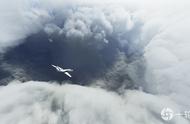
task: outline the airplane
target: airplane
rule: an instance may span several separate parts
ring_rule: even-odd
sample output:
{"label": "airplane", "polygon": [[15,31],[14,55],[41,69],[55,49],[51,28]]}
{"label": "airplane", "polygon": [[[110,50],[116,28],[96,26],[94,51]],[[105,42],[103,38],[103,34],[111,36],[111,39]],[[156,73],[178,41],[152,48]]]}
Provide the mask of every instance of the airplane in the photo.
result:
{"label": "airplane", "polygon": [[59,72],[63,72],[63,73],[71,78],[72,76],[68,73],[74,70],[72,69],[62,69],[62,68],[58,66],[52,65],[55,69],[56,67],[56,70]]}

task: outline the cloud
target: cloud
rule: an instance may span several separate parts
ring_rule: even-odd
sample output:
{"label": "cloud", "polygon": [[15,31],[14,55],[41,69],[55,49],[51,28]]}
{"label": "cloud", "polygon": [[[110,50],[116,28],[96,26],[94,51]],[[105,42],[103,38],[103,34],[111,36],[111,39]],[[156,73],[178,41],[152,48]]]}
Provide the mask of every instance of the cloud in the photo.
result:
{"label": "cloud", "polygon": [[[68,3],[68,6],[64,5],[64,7],[53,4],[49,4],[50,0],[46,2],[42,1],[40,2],[35,1],[27,3],[28,6],[24,5],[27,8],[21,20],[23,21],[27,20],[30,22],[22,22],[25,27],[22,31],[21,36],[23,39],[23,43],[11,49],[4,54],[3,63],[20,69],[16,70],[24,70],[27,68],[26,74],[22,74],[17,77],[21,77],[28,75],[33,78],[28,79],[48,81],[49,80],[61,80],[65,79],[60,75],[58,78],[55,73],[53,74],[49,66],[51,64],[58,64],[61,66],[67,66],[76,70],[73,75],[77,79],[73,79],[73,82],[84,82],[84,84],[88,84],[89,80],[103,77],[107,71],[117,60],[120,53],[125,53],[127,57],[130,55],[139,51],[137,43],[133,44],[133,40],[139,41],[139,33],[135,34],[132,32],[138,32],[141,27],[141,21],[136,21],[137,17],[133,16],[132,12],[128,11],[123,7],[110,5],[107,9],[100,5],[96,7],[89,4],[85,5],[76,5],[72,3]],[[14,46],[13,42],[18,43],[14,36],[15,41],[11,41],[5,42]],[[5,70],[12,71],[4,66]],[[23,11],[19,12],[23,14]]]}
{"label": "cloud", "polygon": [[[1,36],[1,51],[3,52],[7,47],[14,46],[24,40],[29,36],[33,34],[38,32],[43,29],[48,33],[52,33],[53,29],[54,31],[56,26],[58,31],[59,29],[59,34],[67,37],[65,38],[72,38],[79,39],[88,38],[87,41],[92,40],[100,41],[101,42],[108,43],[109,41],[108,37],[115,37],[119,40],[123,41],[123,39],[128,39],[126,33],[132,29],[134,25],[135,21],[133,21],[131,13],[123,8],[119,6],[113,6],[109,5],[106,10],[100,5],[97,7],[91,7],[90,3],[87,4],[87,6],[79,5],[84,3],[79,1],[74,4],[74,2],[66,2],[61,4],[59,0],[54,2],[50,1],[29,1],[27,2],[23,0],[18,0],[16,5],[8,1],[1,3],[2,15],[1,13],[2,18],[0,24],[2,25]],[[9,4],[10,8],[6,8],[3,6],[8,6]],[[72,9],[76,7],[76,10]]]}
{"label": "cloud", "polygon": [[1,20],[0,23],[1,27],[0,34],[0,52],[4,52],[8,46],[9,47],[14,46],[20,43],[25,38],[29,35],[33,33],[35,33],[41,28],[43,23],[48,20],[50,19],[50,17],[47,12],[43,10],[31,5],[31,2],[27,2],[22,0],[17,0],[13,2],[11,1],[1,1],[0,4],[1,11],[0,16]]}
{"label": "cloud", "polygon": [[[159,94],[165,94],[169,95],[180,104],[183,102],[185,106],[183,106],[184,108],[189,106],[186,104],[190,102],[186,99],[183,100],[179,98],[179,96],[188,97],[190,93],[187,93],[187,89],[189,89],[189,83],[188,83],[190,80],[188,74],[187,74],[190,70],[190,69],[187,63],[189,62],[189,54],[188,54],[190,46],[188,41],[189,37],[187,33],[190,29],[190,27],[186,24],[190,22],[190,18],[187,15],[187,11],[189,11],[189,9],[185,7],[182,10],[182,6],[179,5],[177,8],[171,8],[170,16],[166,14],[167,17],[163,16],[161,23],[159,25],[159,32],[154,35],[147,46],[145,48],[145,53],[144,55],[147,62],[146,66],[147,68],[146,79],[149,84],[151,92],[155,91]],[[177,95],[173,97],[173,93]],[[189,3],[186,4],[189,5]]]}
{"label": "cloud", "polygon": [[[0,105],[0,116],[1,114],[0,122],[4,124],[17,123],[22,123],[29,124],[33,123],[40,124],[44,123],[53,124],[70,123],[68,124],[84,123],[99,124],[97,123],[106,124],[115,124],[119,123],[123,124],[130,123],[134,124],[139,122],[144,123],[163,123],[159,116],[160,116],[160,111],[165,104],[171,104],[174,109],[176,107],[170,100],[163,97],[159,97],[141,92],[137,91],[126,91],[126,95],[120,96],[113,92],[109,92],[101,89],[95,88],[84,87],[75,85],[68,85],[68,84],[60,86],[43,82],[36,82],[32,81],[21,84],[15,81],[5,87],[1,87],[0,95],[0,99],[4,101]],[[181,117],[179,117],[180,122],[184,124],[189,122]]]}

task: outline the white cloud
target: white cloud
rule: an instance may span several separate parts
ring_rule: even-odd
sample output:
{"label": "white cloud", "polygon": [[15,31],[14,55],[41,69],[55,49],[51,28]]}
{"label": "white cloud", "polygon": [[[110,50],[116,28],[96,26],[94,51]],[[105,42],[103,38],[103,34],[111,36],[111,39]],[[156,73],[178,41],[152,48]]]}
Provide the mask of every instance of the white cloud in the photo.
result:
{"label": "white cloud", "polygon": [[[141,92],[137,91],[126,91],[126,95],[120,96],[113,92],[109,92],[101,89],[95,88],[84,87],[75,85],[62,85],[62,86],[40,82],[25,82],[23,85],[18,82],[13,82],[7,86],[2,86],[0,90],[0,97],[1,101],[4,100],[0,104],[0,123],[7,124],[15,123],[18,124],[33,124],[31,123],[40,124],[44,123],[51,124],[68,124],[86,123],[97,124],[124,124],[128,123],[135,124],[140,122],[144,124],[149,123],[164,123],[160,118],[160,112],[162,108],[166,104],[170,105],[174,110],[178,107],[168,99],[163,97],[159,97]],[[180,122],[184,124],[189,123],[181,117],[179,117]]]}
{"label": "white cloud", "polygon": [[[190,31],[190,27],[186,24],[190,23],[190,19],[188,15],[189,8],[186,7],[188,6],[183,6],[183,9],[181,4],[175,7],[177,8],[171,7],[171,9],[169,5],[170,11],[165,15],[163,12],[162,19],[162,23],[159,24],[159,32],[154,35],[145,49],[145,55],[144,55],[147,62],[146,66],[147,68],[146,79],[149,84],[150,88],[151,91],[155,91],[159,94],[164,94],[171,95],[174,100],[180,104],[183,102],[185,106],[182,107],[188,107],[189,100],[185,97],[189,97],[190,93],[187,92],[187,89],[190,89],[189,85],[190,79],[188,75],[189,71],[190,71],[189,60],[189,53],[188,55],[190,49],[189,38],[188,32]],[[183,100],[178,96],[184,97],[185,99]],[[190,5],[190,3],[186,3],[186,5]],[[178,94],[176,96],[172,95],[174,94]],[[159,15],[158,17],[155,18],[159,18]]]}
{"label": "white cloud", "polygon": [[23,0],[17,0],[15,1],[2,1],[0,2],[0,6],[1,10],[0,15],[1,20],[0,21],[1,28],[0,33],[0,52],[4,52],[4,50],[8,47],[10,47],[18,44],[19,43],[30,34],[32,33],[36,33],[42,26],[42,24],[46,21],[50,19],[50,17],[48,13],[42,9],[32,6],[31,2],[27,2]]}

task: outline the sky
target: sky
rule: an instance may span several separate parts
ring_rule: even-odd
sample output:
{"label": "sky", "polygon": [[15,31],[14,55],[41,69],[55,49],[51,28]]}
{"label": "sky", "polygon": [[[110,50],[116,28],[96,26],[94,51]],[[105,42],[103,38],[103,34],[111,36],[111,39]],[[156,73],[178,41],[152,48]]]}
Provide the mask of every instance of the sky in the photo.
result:
{"label": "sky", "polygon": [[[190,24],[190,18],[189,14],[190,8],[190,2],[187,0],[161,0],[157,1],[149,0],[118,0],[120,1],[108,0],[103,1],[97,0],[88,1],[74,0],[70,1],[64,0],[18,0],[12,1],[9,0],[5,1],[0,1],[0,97],[0,124],[76,124],[80,123],[85,124],[124,124],[128,123],[133,124],[150,124],[154,123],[159,124],[188,124],[190,119],[180,116],[175,116],[170,120],[166,121],[162,119],[160,113],[162,109],[167,107],[172,109],[175,113],[179,113],[190,110],[189,102],[190,90],[190,65],[190,44],[189,40]],[[74,70],[71,74],[72,78],[56,71],[50,64],[58,65],[63,68],[70,68]]]}

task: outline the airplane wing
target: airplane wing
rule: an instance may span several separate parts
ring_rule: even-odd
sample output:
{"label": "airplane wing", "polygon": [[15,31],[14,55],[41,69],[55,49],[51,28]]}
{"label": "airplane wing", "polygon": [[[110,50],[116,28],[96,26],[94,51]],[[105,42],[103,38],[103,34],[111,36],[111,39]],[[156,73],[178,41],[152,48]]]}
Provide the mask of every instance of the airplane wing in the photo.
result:
{"label": "airplane wing", "polygon": [[58,66],[57,69],[61,72],[65,72],[65,70]]}
{"label": "airplane wing", "polygon": [[64,72],[67,76],[72,77],[68,72]]}
{"label": "airplane wing", "polygon": [[52,65],[58,72],[59,70],[58,66]]}
{"label": "airplane wing", "polygon": [[53,65],[51,65],[55,68],[57,68],[57,66]]}
{"label": "airplane wing", "polygon": [[65,71],[73,71],[73,69],[62,69]]}

